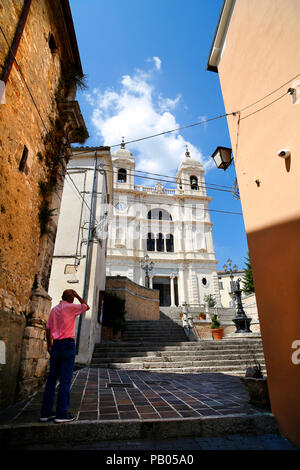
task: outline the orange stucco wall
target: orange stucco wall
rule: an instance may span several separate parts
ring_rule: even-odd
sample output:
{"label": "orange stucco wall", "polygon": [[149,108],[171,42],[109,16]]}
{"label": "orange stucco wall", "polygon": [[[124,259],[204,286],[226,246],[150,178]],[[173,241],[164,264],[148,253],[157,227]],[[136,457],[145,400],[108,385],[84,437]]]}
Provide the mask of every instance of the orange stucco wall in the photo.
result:
{"label": "orange stucco wall", "polygon": [[[225,45],[218,68],[226,112],[242,110],[240,114],[228,117],[229,128],[253,270],[260,322],[267,369],[272,410],[278,422],[281,432],[300,446],[300,365],[292,362],[293,342],[300,339],[300,135],[300,69],[299,65],[300,51],[300,0],[237,0],[227,33]],[[277,156],[278,150],[288,148],[291,152],[291,158],[287,161]],[[295,101],[287,92],[288,88],[299,84]],[[277,89],[277,91],[253,106],[243,109]],[[285,83],[298,74],[297,78],[280,88]]]}

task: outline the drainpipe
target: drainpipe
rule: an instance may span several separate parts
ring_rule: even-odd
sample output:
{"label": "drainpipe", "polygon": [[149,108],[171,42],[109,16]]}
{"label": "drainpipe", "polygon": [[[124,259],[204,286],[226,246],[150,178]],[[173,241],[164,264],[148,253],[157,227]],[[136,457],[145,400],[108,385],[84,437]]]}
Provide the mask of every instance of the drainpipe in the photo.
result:
{"label": "drainpipe", "polygon": [[[94,168],[93,181],[91,198],[90,213],[88,232],[87,244],[86,255],[86,259],[84,277],[83,291],[82,298],[85,299],[87,292],[87,285],[89,257],[90,246],[90,242],[92,230],[92,222],[94,206],[94,197],[96,181],[97,171],[97,151],[96,149],[94,160]],[[76,344],[76,354],[78,354],[80,341],[80,337],[82,321],[82,315],[80,315],[78,324]]]}
{"label": "drainpipe", "polygon": [[[32,0],[25,0],[23,6],[21,13],[15,33],[13,41],[11,46],[9,46],[9,51],[4,65],[1,79],[0,83],[1,93],[1,103],[4,104],[5,102],[5,87],[9,77],[18,49],[22,36],[30,8]],[[1,27],[2,34],[6,40],[4,32]]]}

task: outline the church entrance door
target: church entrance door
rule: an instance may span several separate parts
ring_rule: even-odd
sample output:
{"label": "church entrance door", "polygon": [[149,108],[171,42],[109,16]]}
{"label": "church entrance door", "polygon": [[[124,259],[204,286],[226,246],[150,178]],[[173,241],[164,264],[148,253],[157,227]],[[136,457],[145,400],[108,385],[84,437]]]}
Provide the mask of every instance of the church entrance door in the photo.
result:
{"label": "church entrance door", "polygon": [[153,280],[153,289],[159,290],[160,302],[160,306],[170,306],[171,304],[170,280],[170,278],[166,277],[165,277],[154,277]]}

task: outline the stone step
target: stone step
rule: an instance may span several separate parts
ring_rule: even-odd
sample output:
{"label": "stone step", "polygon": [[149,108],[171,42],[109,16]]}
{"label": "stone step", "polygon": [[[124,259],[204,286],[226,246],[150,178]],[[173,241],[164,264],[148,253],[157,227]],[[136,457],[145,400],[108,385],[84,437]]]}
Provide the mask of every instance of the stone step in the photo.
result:
{"label": "stone step", "polygon": [[[242,360],[252,360],[252,356],[246,353],[226,354],[207,354],[195,355],[187,353],[184,355],[182,354],[178,355],[176,354],[172,355],[170,354],[152,355],[148,353],[147,355],[139,353],[133,354],[129,356],[125,351],[123,355],[121,355],[115,352],[108,355],[104,353],[94,354],[93,359],[104,362],[115,360],[113,361],[118,362],[130,362],[137,361],[135,362],[146,361],[170,361],[187,360],[191,361],[196,360],[200,361],[209,360],[219,360],[229,358],[227,357]],[[256,354],[256,360],[264,360],[263,352]]]}
{"label": "stone step", "polygon": [[[204,367],[204,368],[208,366],[212,367],[217,366],[233,366],[237,365],[240,367],[243,365],[245,369],[250,366],[249,360],[240,358],[234,359],[226,358],[215,360],[202,360],[190,358],[187,360],[183,361],[179,358],[171,360],[159,360],[153,361],[148,358],[141,358],[138,360],[135,358],[115,358],[113,361],[112,358],[102,358],[98,360],[94,359],[92,362],[92,366],[102,367],[105,363],[106,368],[116,364],[123,364],[122,365],[126,364],[130,366],[134,366],[142,364],[145,368],[145,365],[152,369],[157,368],[164,368],[177,367],[181,368],[188,367]],[[265,366],[261,358],[260,358],[261,366],[263,369]]]}
{"label": "stone step", "polygon": [[142,342],[122,343],[116,342],[96,344],[95,348],[95,352],[114,350],[138,351],[136,350],[161,351],[174,351],[178,350],[183,351],[188,351],[195,350],[197,351],[212,350],[216,351],[221,350],[247,350],[250,352],[255,351],[258,349],[262,349],[262,345],[259,343],[254,343],[250,345],[236,344],[229,343],[227,344],[223,343],[223,340],[221,345],[218,341],[213,342],[180,342],[174,343],[172,342],[167,344],[155,342]]}
{"label": "stone step", "polygon": [[[195,361],[190,363],[163,363],[163,367],[161,363],[108,363],[101,363],[91,364],[90,368],[107,368],[111,369],[132,370],[155,370],[155,372],[186,372],[195,372],[199,373],[214,372],[236,372],[244,374],[247,364],[244,364],[239,361],[232,361],[235,363],[207,364],[208,365],[199,364]],[[263,372],[265,372],[265,368],[263,365],[262,368]]]}

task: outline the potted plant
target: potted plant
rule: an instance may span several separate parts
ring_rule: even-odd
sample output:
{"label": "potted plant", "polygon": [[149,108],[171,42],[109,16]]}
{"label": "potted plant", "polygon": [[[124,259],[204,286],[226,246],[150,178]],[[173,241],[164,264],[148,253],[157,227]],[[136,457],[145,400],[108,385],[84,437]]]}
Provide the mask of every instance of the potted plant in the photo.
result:
{"label": "potted plant", "polygon": [[217,314],[216,314],[212,316],[212,320],[211,327],[212,335],[214,340],[218,340],[222,339],[223,335],[223,328],[220,328],[220,322],[219,322]]}
{"label": "potted plant", "polygon": [[204,301],[208,304],[206,305],[210,308],[212,308],[216,306],[216,301],[213,295],[212,294],[208,294],[204,296]]}
{"label": "potted plant", "polygon": [[268,388],[267,381],[267,377],[263,377],[262,369],[260,363],[256,359],[253,353],[254,364],[246,369],[245,377],[241,377],[241,380],[247,389],[249,397],[249,403],[250,403],[261,408],[271,410]]}
{"label": "potted plant", "polygon": [[205,320],[206,318],[206,314],[205,313],[201,313],[196,316],[201,320]]}

